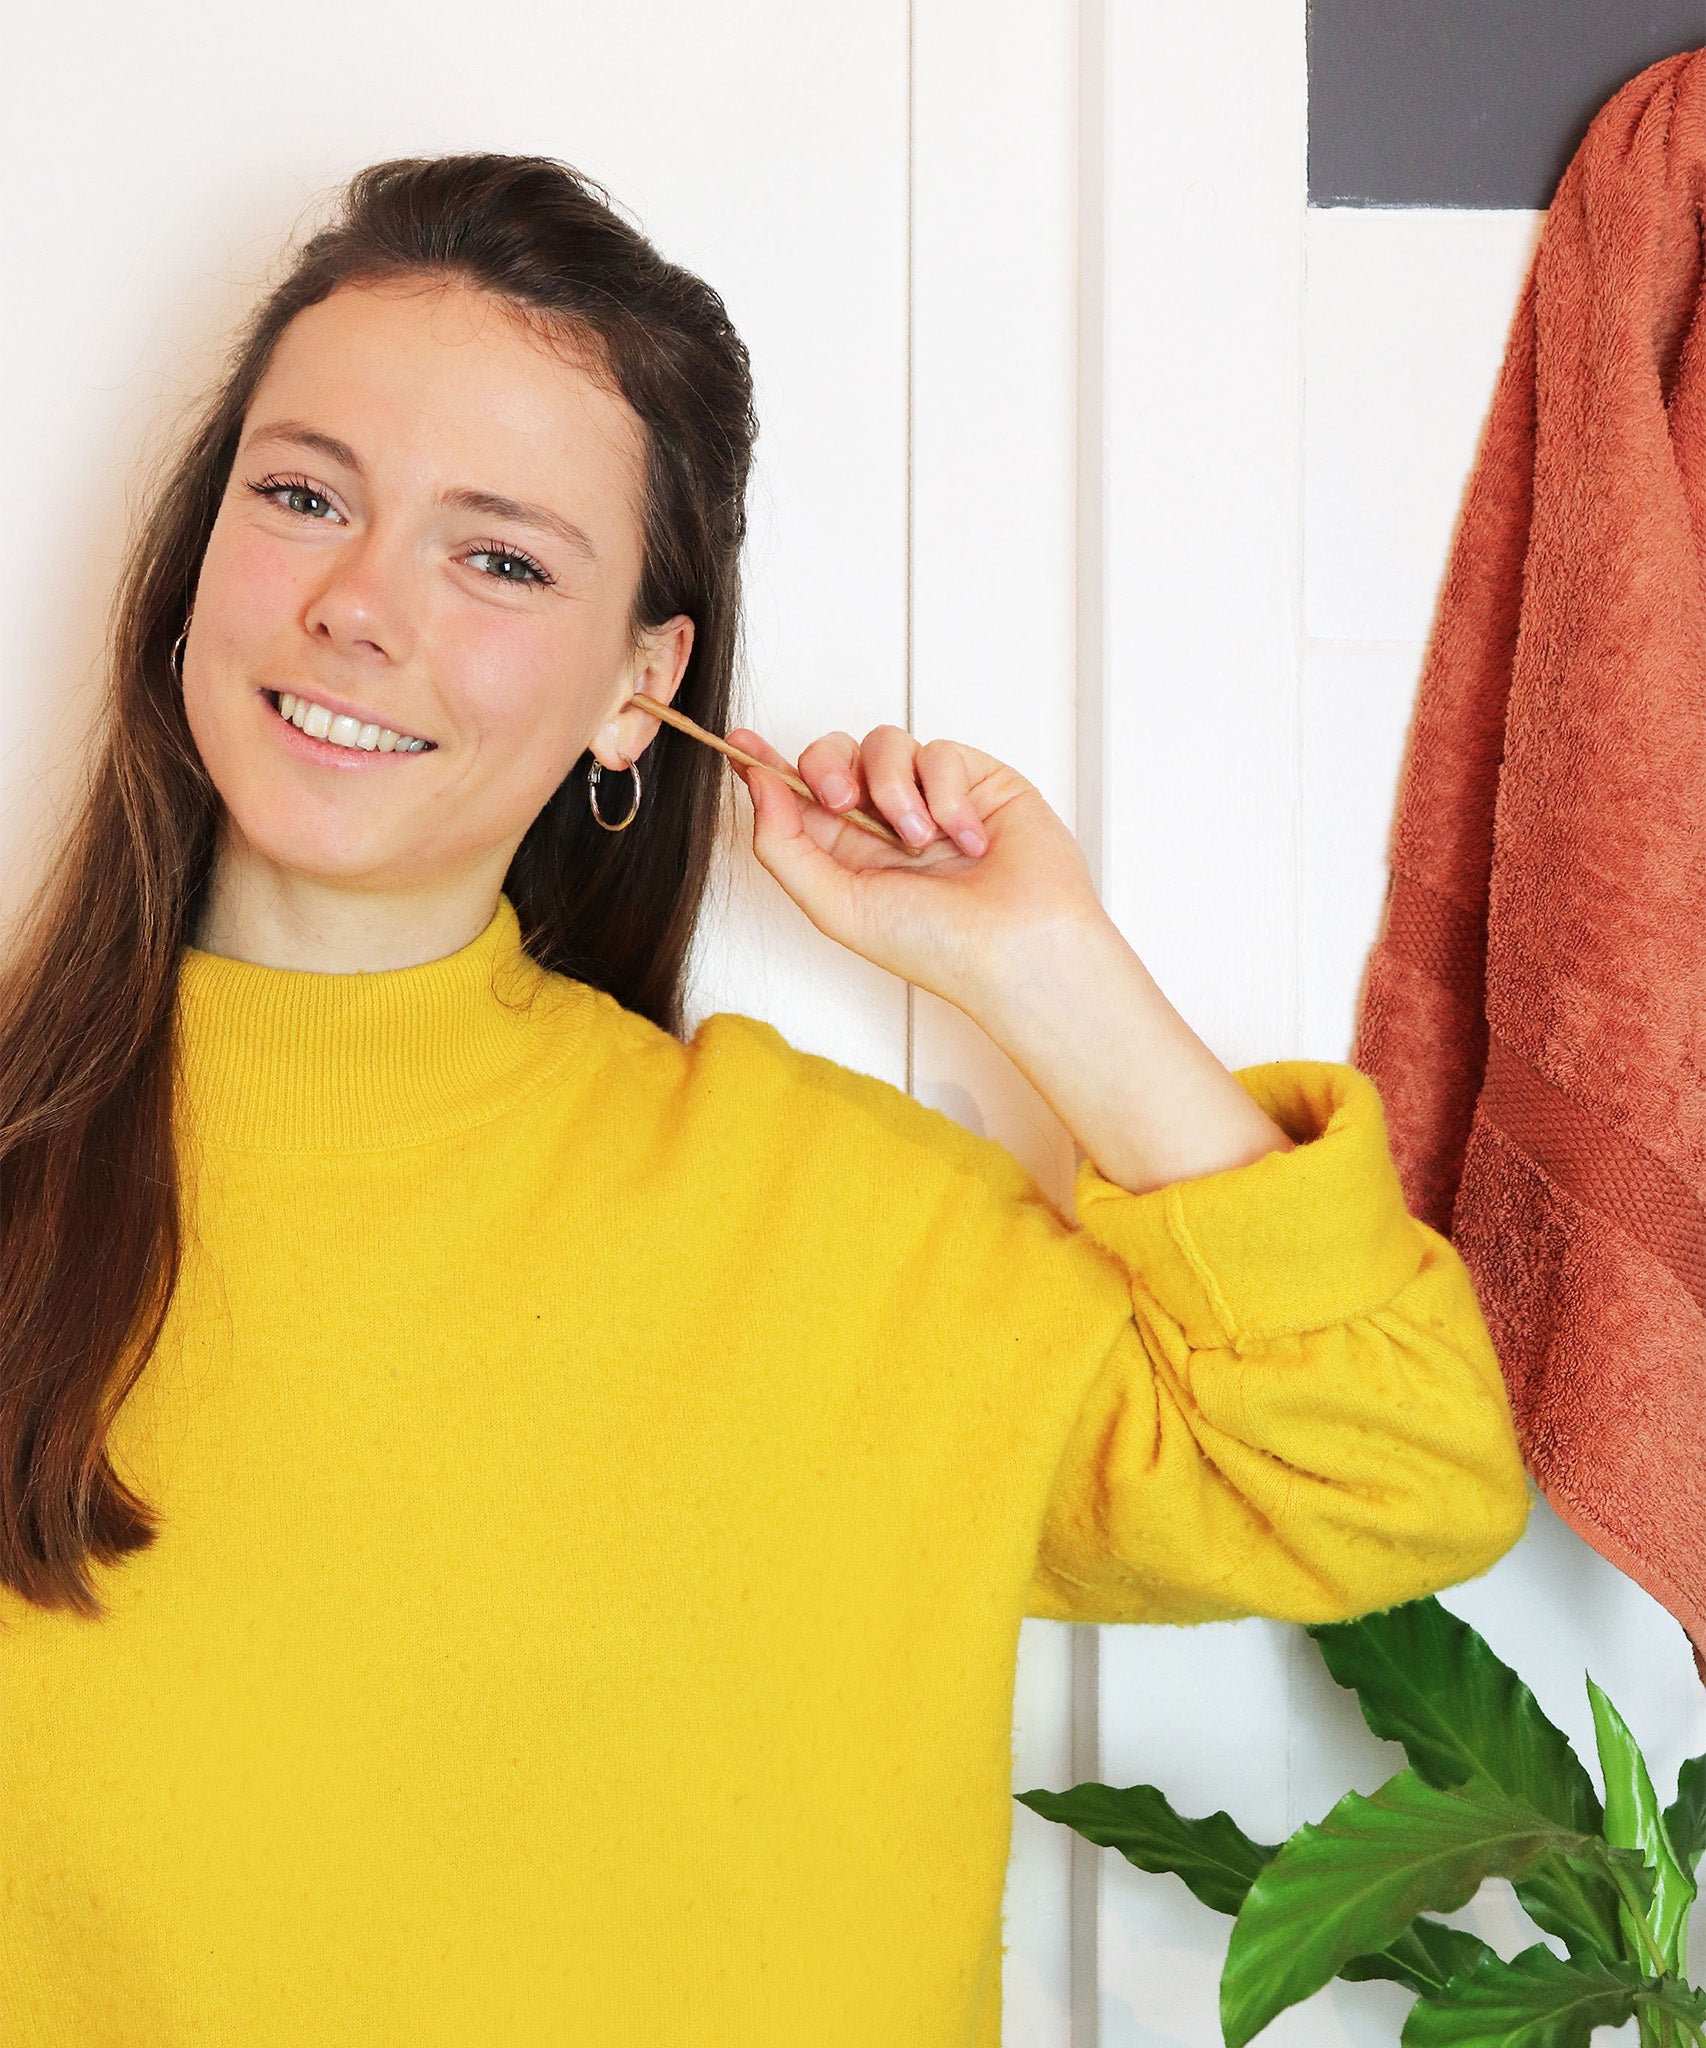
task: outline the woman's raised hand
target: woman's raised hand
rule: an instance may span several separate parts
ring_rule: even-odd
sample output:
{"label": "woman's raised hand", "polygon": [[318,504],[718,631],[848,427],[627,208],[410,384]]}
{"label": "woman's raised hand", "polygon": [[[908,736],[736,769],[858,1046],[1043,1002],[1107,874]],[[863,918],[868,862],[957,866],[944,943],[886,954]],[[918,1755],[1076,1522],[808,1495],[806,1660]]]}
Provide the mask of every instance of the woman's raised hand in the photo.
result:
{"label": "woman's raised hand", "polygon": [[[754,854],[819,930],[878,965],[978,1016],[1026,951],[1072,927],[1105,920],[1086,861],[1074,837],[1032,784],[1012,768],[971,746],[942,739],[921,744],[902,727],[879,724],[860,743],[837,731],[811,742],[794,765],[750,728],[732,730],[727,738],[760,761],[795,770],[818,799],[807,803],[775,774],[733,763],[754,802]],[[880,815],[920,853],[909,855],[837,815],[856,807]]]}

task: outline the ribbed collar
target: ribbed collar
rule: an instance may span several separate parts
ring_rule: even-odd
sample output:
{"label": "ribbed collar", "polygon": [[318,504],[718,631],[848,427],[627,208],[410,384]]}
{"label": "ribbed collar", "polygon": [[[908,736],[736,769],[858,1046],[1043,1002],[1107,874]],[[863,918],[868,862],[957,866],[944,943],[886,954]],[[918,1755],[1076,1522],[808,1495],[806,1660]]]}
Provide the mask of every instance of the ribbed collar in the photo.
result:
{"label": "ribbed collar", "polygon": [[421,1142],[483,1123],[545,1086],[581,1042],[599,997],[589,985],[544,971],[522,948],[517,913],[502,893],[495,914],[475,940],[439,960],[384,971],[327,973],[255,965],[186,945],[181,949],[177,1015],[184,1105],[199,1136],[243,1148],[287,1151],[386,1147]]}

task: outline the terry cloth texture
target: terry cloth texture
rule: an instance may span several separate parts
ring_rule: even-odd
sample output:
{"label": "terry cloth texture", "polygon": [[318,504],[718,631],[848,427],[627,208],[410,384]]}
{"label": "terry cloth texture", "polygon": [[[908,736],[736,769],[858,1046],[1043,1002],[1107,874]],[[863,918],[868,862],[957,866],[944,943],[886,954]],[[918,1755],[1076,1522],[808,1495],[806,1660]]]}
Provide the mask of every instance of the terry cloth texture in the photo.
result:
{"label": "terry cloth texture", "polygon": [[886,1083],[793,1048],[767,1023],[718,1012],[685,1045],[586,985],[538,969],[505,897],[486,932],[444,960],[370,975],[292,972],[186,949],[178,988],[188,1253],[163,1340],[114,1424],[116,1470],[162,1517],[155,1543],[99,1575],[100,1620],[0,1601],[0,2011],[6,2048],[657,2048],[995,2048],[1000,2033],[1001,1901],[1010,1839],[1012,1686],[1022,1616],[1103,1622],[1349,1616],[1479,1573],[1518,1537],[1530,1498],[1496,1360],[1461,1259],[1404,1209],[1374,1086],[1347,1064],[1274,1063],[1238,1077],[1299,1145],[1240,1167],[1133,1196],[1083,1164],[1069,1223],[1010,1154]]}
{"label": "terry cloth texture", "polygon": [[1470,1268],[1508,1381],[1528,1465],[1562,1517],[1667,1606],[1706,1651],[1706,791],[1706,334],[1700,254],[1706,187],[1706,52],[1653,65],[1603,108],[1560,184],[1523,294],[1448,571],[1401,782],[1383,927],[1367,969],[1352,1060],[1377,1081],[1408,1205],[1451,1238]]}

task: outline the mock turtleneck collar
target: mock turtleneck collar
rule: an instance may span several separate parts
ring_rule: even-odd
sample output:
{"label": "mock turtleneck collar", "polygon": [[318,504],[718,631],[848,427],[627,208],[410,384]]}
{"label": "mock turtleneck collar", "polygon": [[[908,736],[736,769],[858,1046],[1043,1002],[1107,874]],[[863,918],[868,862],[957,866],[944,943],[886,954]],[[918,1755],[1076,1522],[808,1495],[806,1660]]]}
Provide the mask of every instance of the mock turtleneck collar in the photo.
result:
{"label": "mock turtleneck collar", "polygon": [[483,1123],[545,1085],[582,1039],[598,997],[591,986],[541,969],[522,948],[517,913],[502,893],[495,914],[477,938],[442,959],[384,971],[323,973],[247,963],[185,944],[179,957],[178,1020],[185,1105],[197,1133],[216,1142],[254,1149],[286,1151],[386,1147],[433,1139]]}

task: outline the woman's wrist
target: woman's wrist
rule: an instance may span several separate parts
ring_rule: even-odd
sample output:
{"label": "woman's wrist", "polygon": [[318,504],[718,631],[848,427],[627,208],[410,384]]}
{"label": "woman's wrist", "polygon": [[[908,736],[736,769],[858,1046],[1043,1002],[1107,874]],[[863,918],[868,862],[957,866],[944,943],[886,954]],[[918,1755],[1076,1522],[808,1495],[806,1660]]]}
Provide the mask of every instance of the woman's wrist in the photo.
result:
{"label": "woman's wrist", "polygon": [[964,1009],[1032,1082],[1106,1179],[1135,1193],[1250,1162],[1268,1152],[1292,1149],[1292,1139],[1262,1110],[1174,1008],[1100,904],[1089,913],[1016,942],[986,964]]}

